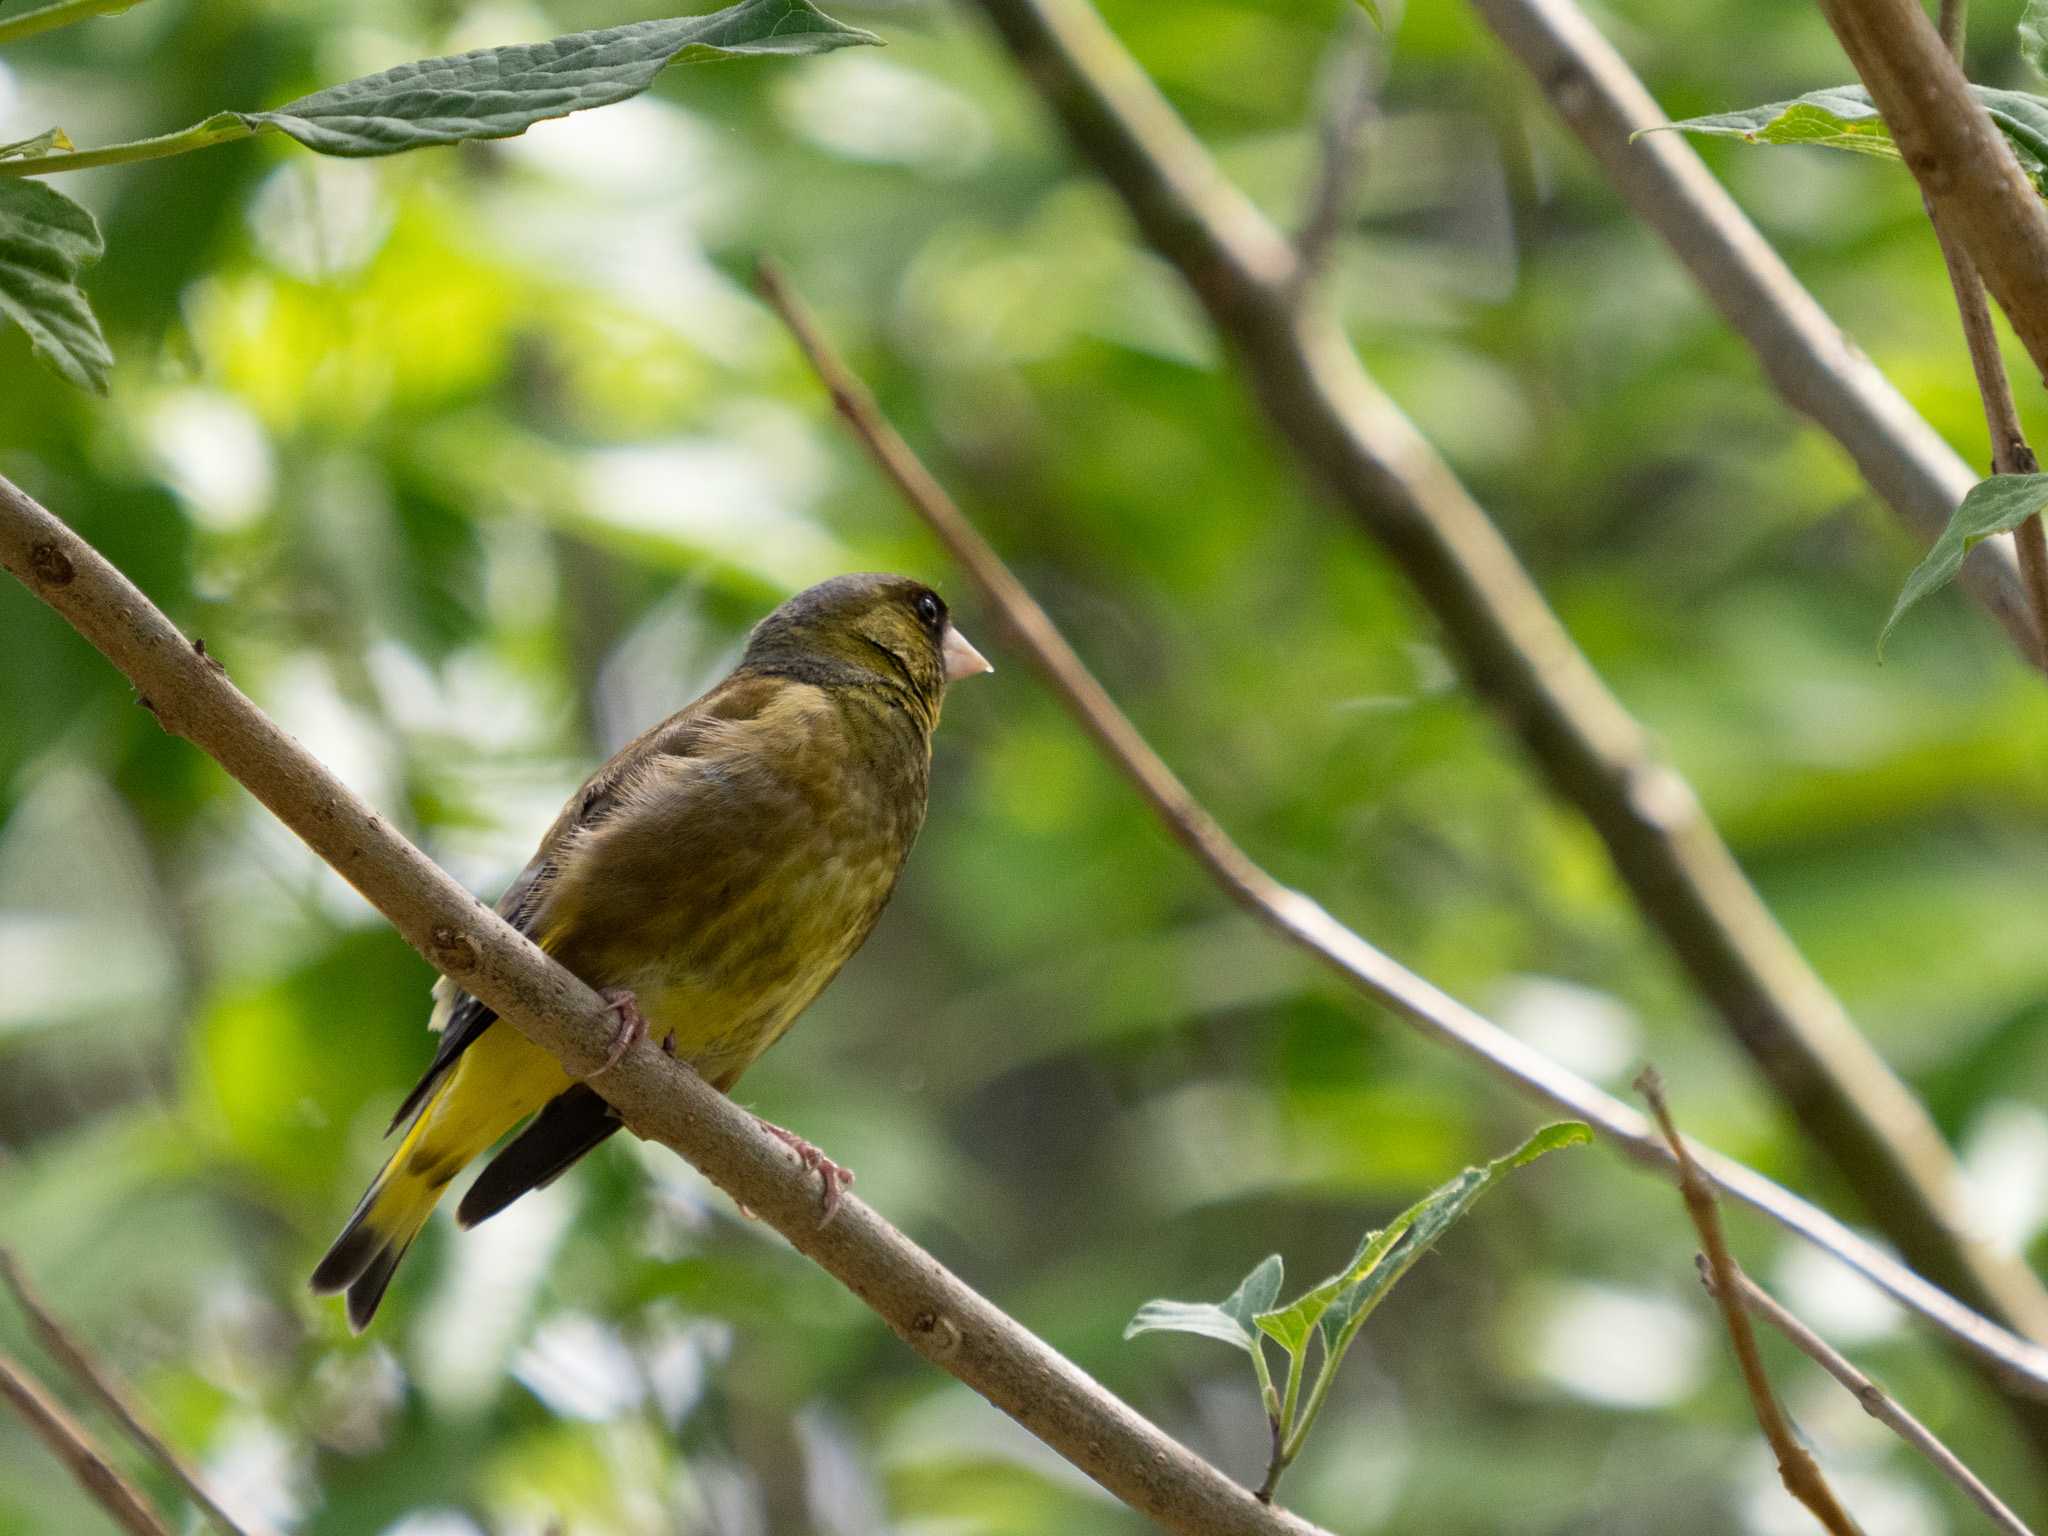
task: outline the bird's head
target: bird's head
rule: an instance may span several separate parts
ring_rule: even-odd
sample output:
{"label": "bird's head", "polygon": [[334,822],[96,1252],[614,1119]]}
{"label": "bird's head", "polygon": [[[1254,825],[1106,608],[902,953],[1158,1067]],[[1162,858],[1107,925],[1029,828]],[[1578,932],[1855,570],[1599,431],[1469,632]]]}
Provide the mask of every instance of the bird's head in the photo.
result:
{"label": "bird's head", "polygon": [[746,651],[745,665],[799,676],[822,667],[840,670],[849,667],[888,687],[906,689],[935,716],[947,683],[994,669],[951,623],[946,604],[930,587],[909,577],[868,572],[837,577],[797,593],[757,624]]}

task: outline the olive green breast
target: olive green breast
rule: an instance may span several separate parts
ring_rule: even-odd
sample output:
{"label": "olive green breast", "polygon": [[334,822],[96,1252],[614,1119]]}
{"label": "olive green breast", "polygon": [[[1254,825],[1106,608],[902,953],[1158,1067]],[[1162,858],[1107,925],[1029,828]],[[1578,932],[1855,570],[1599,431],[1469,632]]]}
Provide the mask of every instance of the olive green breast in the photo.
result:
{"label": "olive green breast", "polygon": [[630,988],[657,1037],[674,1033],[677,1053],[724,1087],[785,1030],[865,940],[891,895],[925,814],[930,760],[930,732],[917,717],[867,692],[786,682],[755,717],[720,724],[685,755],[654,753],[628,770],[610,815],[569,837],[540,928],[545,945],[592,985]]}

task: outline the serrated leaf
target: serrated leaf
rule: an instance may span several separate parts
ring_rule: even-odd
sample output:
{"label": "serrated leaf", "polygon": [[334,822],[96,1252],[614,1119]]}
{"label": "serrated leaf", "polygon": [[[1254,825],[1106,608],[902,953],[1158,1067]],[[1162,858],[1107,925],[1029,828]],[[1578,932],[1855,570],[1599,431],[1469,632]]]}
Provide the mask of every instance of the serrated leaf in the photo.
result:
{"label": "serrated leaf", "polygon": [[76,147],[61,127],[53,127],[33,137],[0,146],[0,160],[70,151]]}
{"label": "serrated leaf", "polygon": [[2021,54],[2036,73],[2048,78],[2048,0],[2028,0],[2017,27]]}
{"label": "serrated leaf", "polygon": [[461,141],[516,136],[538,122],[628,99],[644,91],[671,65],[756,55],[796,55],[882,42],[875,34],[839,23],[806,0],[743,0],[727,9],[706,15],[652,20],[558,37],[542,43],[488,49],[411,63],[338,85],[267,111],[220,113],[176,133],[73,153],[29,153],[0,163],[0,176],[35,175],[179,154],[263,132],[282,132],[316,153],[365,158]]}
{"label": "serrated leaf", "polygon": [[1220,1306],[1209,1303],[1189,1303],[1161,1299],[1146,1302],[1125,1327],[1123,1337],[1125,1341],[1147,1332],[1165,1331],[1194,1334],[1215,1339],[1249,1351],[1256,1346],[1256,1340],[1247,1327]]}
{"label": "serrated leaf", "polygon": [[1257,1265],[1221,1304],[1178,1302],[1164,1299],[1147,1302],[1123,1330],[1126,1341],[1144,1332],[1165,1331],[1192,1333],[1229,1343],[1250,1352],[1257,1348],[1257,1336],[1253,1329],[1253,1316],[1271,1306],[1279,1291],[1283,1277],[1282,1257],[1274,1253]]}
{"label": "serrated leaf", "polygon": [[2048,506],[2048,474],[1996,475],[1973,486],[1956,509],[1939,538],[1907,578],[1898,599],[1878,638],[1879,655],[1895,625],[1911,606],[1948,583],[1957,574],[1968,552],[1986,537],[2013,529]]}
{"label": "serrated leaf", "polygon": [[77,280],[82,269],[100,260],[105,245],[90,211],[38,181],[0,180],[0,311],[28,334],[35,356],[70,383],[101,395],[106,392],[113,359],[93,311]]}
{"label": "serrated leaf", "polygon": [[[1861,85],[1824,88],[1792,100],[1680,121],[1662,127],[1699,135],[1732,137],[1763,144],[1809,144],[1896,159],[1900,153],[1868,93]],[[1973,84],[1970,90],[2011,144],[2020,164],[2039,191],[2048,190],[2048,98]]]}
{"label": "serrated leaf", "polygon": [[760,54],[804,54],[881,41],[873,34],[841,24],[805,0],[746,0],[711,15],[651,20],[561,37],[537,44],[489,49],[412,63],[323,90],[274,110],[242,114],[252,126],[276,128],[317,152],[346,156],[382,155],[428,145],[516,135],[540,121],[620,101],[643,92],[672,64]]}

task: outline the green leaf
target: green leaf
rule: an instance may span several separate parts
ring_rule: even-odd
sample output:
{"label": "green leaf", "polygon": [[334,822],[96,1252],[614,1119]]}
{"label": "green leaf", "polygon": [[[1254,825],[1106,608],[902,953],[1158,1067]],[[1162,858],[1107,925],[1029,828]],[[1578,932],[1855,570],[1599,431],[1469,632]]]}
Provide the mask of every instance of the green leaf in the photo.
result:
{"label": "green leaf", "polygon": [[1947,526],[1920,564],[1909,574],[1898,599],[1881,632],[1878,643],[1880,657],[1887,638],[1908,608],[1954,579],[1970,549],[1990,535],[2011,530],[2048,506],[2048,474],[1999,475],[1974,484],[1952,515]]}
{"label": "green leaf", "polygon": [[1142,1306],[1122,1333],[1126,1341],[1145,1332],[1166,1331],[1190,1333],[1213,1338],[1253,1353],[1258,1345],[1252,1322],[1254,1315],[1270,1307],[1277,1296],[1284,1276],[1281,1257],[1274,1253],[1261,1262],[1221,1304],[1153,1300]]}
{"label": "green leaf", "polygon": [[2027,0],[2018,27],[2021,54],[2037,74],[2048,77],[2048,0]]}
{"label": "green leaf", "polygon": [[[1900,152],[1865,89],[1859,85],[1817,90],[1795,99],[1659,126],[1705,136],[1727,136],[1764,144],[1809,144],[1896,159]],[[2048,99],[2027,93],[1973,85],[1969,89],[2009,140],[2022,167],[2040,191],[2048,191]]]}
{"label": "green leaf", "polygon": [[837,22],[806,0],[745,0],[709,15],[653,20],[559,37],[543,43],[488,49],[407,64],[320,91],[268,111],[219,113],[185,130],[121,144],[0,158],[0,176],[25,176],[160,158],[270,131],[283,132],[312,151],[338,156],[369,157],[461,141],[516,136],[537,122],[628,99],[644,91],[671,65],[754,55],[798,55],[881,41],[875,34]]}
{"label": "green leaf", "polygon": [[36,136],[0,146],[0,160],[74,150],[75,146],[61,127],[53,127]]}
{"label": "green leaf", "polygon": [[1406,1272],[1488,1191],[1509,1173],[1555,1150],[1592,1141],[1591,1128],[1580,1122],[1560,1122],[1539,1129],[1516,1150],[1481,1167],[1469,1169],[1402,1214],[1385,1232],[1395,1240],[1366,1243],[1366,1249],[1378,1248],[1378,1253],[1349,1272],[1346,1285],[1320,1318],[1326,1350],[1333,1360],[1342,1353],[1365,1319]]}
{"label": "green leaf", "polygon": [[[1357,0],[1358,4],[1371,22],[1376,31],[1384,35],[1385,29],[1384,18],[1377,0]],[[2035,4],[2048,3],[2048,0],[2034,0]]]}
{"label": "green leaf", "polygon": [[112,366],[112,355],[78,280],[81,269],[98,261],[105,249],[98,226],[88,210],[38,181],[0,181],[0,311],[28,333],[35,356],[73,385],[104,395]]}
{"label": "green leaf", "polygon": [[742,4],[705,16],[652,20],[561,37],[537,44],[489,49],[413,63],[323,90],[271,111],[242,114],[252,126],[277,128],[314,151],[341,156],[376,156],[424,146],[517,135],[536,122],[617,102],[644,92],[669,65],[756,54],[804,54],[881,41],[872,33],[845,26],[803,0],[742,0]]}

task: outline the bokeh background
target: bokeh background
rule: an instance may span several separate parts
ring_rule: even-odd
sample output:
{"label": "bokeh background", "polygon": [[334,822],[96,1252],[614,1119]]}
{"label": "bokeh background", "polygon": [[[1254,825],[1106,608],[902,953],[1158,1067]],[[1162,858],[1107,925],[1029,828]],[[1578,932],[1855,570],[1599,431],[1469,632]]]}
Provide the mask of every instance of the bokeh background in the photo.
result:
{"label": "bokeh background", "polygon": [[[898,568],[933,579],[986,641],[960,579],[847,443],[745,274],[757,252],[779,255],[894,413],[1170,760],[1254,854],[1401,958],[1610,1089],[1654,1057],[1691,1130],[1857,1217],[1643,928],[1584,824],[1548,801],[1510,738],[1462,694],[1430,625],[1373,547],[1304,493],[1175,280],[1142,251],[966,10],[906,2],[836,7],[889,48],[673,70],[651,95],[498,142],[362,163],[320,160],[275,139],[61,181],[101,215],[110,251],[88,285],[121,361],[109,400],[71,393],[0,331],[0,466],[106,550],[299,737],[476,890],[494,896],[590,765],[722,674],[752,621],[789,590],[841,569]],[[945,1376],[674,1158],[622,1139],[474,1235],[436,1222],[361,1341],[302,1282],[379,1158],[381,1124],[426,1057],[427,966],[59,622],[9,583],[0,604],[0,1234],[251,1520],[305,1534],[1128,1533],[1142,1525]],[[1368,364],[1470,480],[1616,690],[1662,738],[1791,932],[1964,1151],[1983,1228],[2038,1255],[2048,1207],[2048,947],[2040,942],[2048,699],[1990,623],[1950,593],[1913,614],[1879,666],[1873,637],[1916,550],[1823,437],[1793,417],[1461,4],[1390,12],[1382,122],[1340,255],[1336,293]],[[860,1193],[1052,1343],[1236,1475],[1256,1477],[1266,1442],[1243,1358],[1205,1340],[1118,1335],[1148,1297],[1216,1298],[1271,1250],[1305,1283],[1342,1261],[1361,1231],[1536,1123],[1531,1108],[1341,992],[1229,910],[1010,655],[948,706],[929,827],[880,932],[739,1096],[858,1169]],[[1376,1315],[1284,1499],[1339,1532],[1797,1532],[1691,1269],[1691,1235],[1673,1195],[1599,1149],[1554,1157],[1497,1192]],[[421,56],[639,18],[640,2],[157,0],[0,58],[0,141],[62,123],[81,145],[162,130]],[[1987,447],[1938,256],[1904,171],[1851,157],[1710,143],[1702,150],[1834,313],[1973,463]],[[1311,175],[1318,76],[1351,0],[1116,0],[1109,17],[1236,178],[1288,222]],[[2048,1489],[1982,1387],[1854,1278],[1737,1214],[1741,1256],[2037,1517]],[[1755,0],[1627,1],[1597,14],[1676,116],[1782,98],[1848,75],[1816,9]],[[1772,1348],[1788,1404],[1873,1534],[1939,1536],[1976,1519],[1829,1382]],[[109,1529],[13,1421],[0,1423],[0,1533]],[[1973,75],[2027,86],[2005,0],[1973,7]],[[36,1356],[3,1305],[0,1347]]]}

